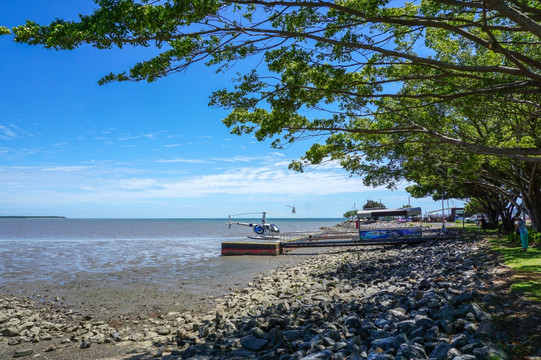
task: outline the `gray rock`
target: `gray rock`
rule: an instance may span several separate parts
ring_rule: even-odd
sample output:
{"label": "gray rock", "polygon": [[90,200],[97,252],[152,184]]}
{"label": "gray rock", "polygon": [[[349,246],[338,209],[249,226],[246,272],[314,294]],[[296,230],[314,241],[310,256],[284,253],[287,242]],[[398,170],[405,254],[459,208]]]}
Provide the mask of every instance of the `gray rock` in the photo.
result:
{"label": "gray rock", "polygon": [[462,353],[467,354],[473,354],[473,351],[478,348],[486,346],[483,343],[477,340],[475,340],[465,345],[461,348]]}
{"label": "gray rock", "polygon": [[261,339],[269,340],[269,334],[265,332],[260,328],[258,327],[253,327],[249,332],[249,334]]}
{"label": "gray rock", "polygon": [[455,335],[451,340],[451,346],[455,348],[461,348],[466,345],[468,344],[468,338],[466,334],[462,333],[461,334]]}
{"label": "gray rock", "polygon": [[283,331],[282,334],[286,340],[286,341],[291,342],[293,342],[300,339],[304,337],[303,331],[301,330],[285,330],[287,331]]}
{"label": "gray rock", "polygon": [[427,357],[425,350],[423,346],[417,343],[404,343],[400,345],[400,346],[397,352],[397,358],[403,360],[416,359],[414,358],[421,359],[426,359]]}
{"label": "gray rock", "polygon": [[445,360],[447,358],[447,354],[451,348],[451,345],[447,343],[440,343],[433,349],[428,358],[431,359],[441,360]]}
{"label": "gray rock", "polygon": [[[254,358],[255,356],[256,355],[252,352],[248,350],[244,349],[237,349],[233,350],[229,353],[230,357],[234,358],[235,359],[245,359]],[[199,357],[194,360],[205,359],[210,359],[210,357],[206,357],[202,358],[203,357]],[[192,358],[189,359],[192,360]]]}
{"label": "gray rock", "polygon": [[477,336],[478,336],[485,339],[493,336],[494,332],[492,321],[488,320],[483,320],[479,325],[477,331]]}
{"label": "gray rock", "polygon": [[182,354],[182,359],[200,359],[207,358],[211,354],[212,350],[209,346],[205,345],[194,345],[186,349]]}
{"label": "gray rock", "polygon": [[21,343],[21,338],[19,337],[15,338],[12,338],[8,340],[8,345],[13,346],[17,345]]}
{"label": "gray rock", "polygon": [[472,322],[469,322],[465,324],[464,329],[467,332],[471,334],[475,334],[478,330],[478,325]]}
{"label": "gray rock", "polygon": [[168,335],[172,332],[171,331],[170,328],[164,327],[160,327],[158,330],[158,334],[163,336]]}
{"label": "gray rock", "polygon": [[344,321],[344,325],[348,328],[352,328],[357,329],[355,328],[360,328],[362,324],[362,322],[360,318],[357,314],[354,314],[347,316],[345,320]]}
{"label": "gray rock", "polygon": [[491,344],[486,345],[486,346],[474,349],[473,351],[473,355],[479,360],[486,360],[499,359],[504,360],[509,358],[506,353],[502,351],[502,350]]}
{"label": "gray rock", "polygon": [[452,323],[452,327],[454,327],[456,331],[460,331],[464,330],[466,326],[468,323],[466,319],[463,319],[461,318],[456,320]]}
{"label": "gray rock", "polygon": [[248,335],[240,339],[241,346],[246,349],[251,351],[255,351],[256,352],[261,350],[262,349],[269,343],[268,340],[258,338],[252,335]]}
{"label": "gray rock", "polygon": [[58,348],[54,345],[50,345],[46,348],[45,348],[44,352],[50,352],[58,350],[56,349]]}
{"label": "gray rock", "polygon": [[439,336],[439,328],[436,326],[434,326],[427,330],[426,331],[424,336],[427,341],[432,342],[437,340]]}
{"label": "gray rock", "polygon": [[411,330],[416,328],[417,325],[416,324],[415,320],[405,320],[397,323],[398,327],[401,331],[407,332]]}
{"label": "gray rock", "polygon": [[23,349],[18,349],[14,351],[13,356],[15,358],[23,357],[32,355],[33,353],[33,349],[31,348],[21,348]]}
{"label": "gray rock", "polygon": [[389,337],[372,341],[372,348],[380,348],[385,351],[392,349],[397,349],[399,348],[401,344],[406,343],[407,339],[404,334],[393,337]]}
{"label": "gray rock", "polygon": [[418,315],[414,317],[415,323],[415,324],[424,328],[424,329],[428,329],[434,327],[436,324],[436,322],[428,317],[429,316],[422,315]]}
{"label": "gray rock", "polygon": [[3,330],[2,331],[2,335],[8,337],[13,337],[21,335],[21,333],[18,328],[17,328],[13,326],[6,328]]}
{"label": "gray rock", "polygon": [[142,340],[144,339],[144,335],[140,333],[133,333],[130,337],[131,341],[137,342]]}
{"label": "gray rock", "polygon": [[283,334],[279,329],[274,328],[270,330],[269,335],[269,345],[271,346],[282,345],[286,342],[285,338]]}
{"label": "gray rock", "polygon": [[302,360],[327,360],[332,359],[333,355],[333,353],[329,350],[324,350],[322,351],[316,352],[300,358]]}
{"label": "gray rock", "polygon": [[447,358],[450,359],[454,359],[462,354],[461,353],[458,349],[457,349],[453,347],[450,348],[447,354]]}
{"label": "gray rock", "polygon": [[473,298],[473,294],[470,292],[465,292],[461,294],[455,299],[455,300],[460,303],[468,302],[472,300]]}
{"label": "gray rock", "polygon": [[452,321],[454,320],[456,315],[457,315],[456,309],[455,309],[448,307],[442,309],[438,312],[434,314],[434,318],[443,320]]}
{"label": "gray rock", "polygon": [[393,358],[393,356],[389,354],[375,353],[369,353],[367,357],[368,360],[392,360]]}
{"label": "gray rock", "polygon": [[480,306],[474,303],[472,303],[471,306],[471,311],[477,320],[482,321],[487,320],[491,320],[491,316],[486,312],[480,308]]}
{"label": "gray rock", "polygon": [[270,328],[274,327],[278,327],[282,328],[284,323],[284,318],[283,318],[279,316],[271,316],[269,320],[269,326]]}
{"label": "gray rock", "polygon": [[485,304],[490,306],[497,305],[499,302],[498,298],[493,294],[487,294],[485,295],[484,295],[481,301]]}

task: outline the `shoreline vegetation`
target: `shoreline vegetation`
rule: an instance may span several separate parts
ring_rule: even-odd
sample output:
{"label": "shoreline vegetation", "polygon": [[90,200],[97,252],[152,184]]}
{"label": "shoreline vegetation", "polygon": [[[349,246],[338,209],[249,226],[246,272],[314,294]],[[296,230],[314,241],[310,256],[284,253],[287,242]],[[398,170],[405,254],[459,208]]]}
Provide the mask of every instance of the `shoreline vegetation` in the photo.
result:
{"label": "shoreline vegetation", "polygon": [[[541,337],[538,327],[541,316],[540,305],[510,291],[513,270],[503,264],[503,257],[482,237],[458,232],[457,239],[442,241],[434,240],[419,244],[383,245],[359,248],[310,249],[308,253],[292,252],[289,256],[298,261],[257,274],[252,281],[237,287],[233,278],[229,293],[213,295],[210,305],[197,311],[162,311],[158,308],[109,317],[105,314],[90,313],[64,306],[60,298],[33,298],[3,294],[0,288],[0,358],[78,359],[139,360],[156,358],[169,359],[352,359],[449,359],[458,360],[523,358],[527,356],[541,356]],[[264,257],[261,262],[277,261],[277,257]],[[335,227],[344,231],[349,226],[344,223]]]}

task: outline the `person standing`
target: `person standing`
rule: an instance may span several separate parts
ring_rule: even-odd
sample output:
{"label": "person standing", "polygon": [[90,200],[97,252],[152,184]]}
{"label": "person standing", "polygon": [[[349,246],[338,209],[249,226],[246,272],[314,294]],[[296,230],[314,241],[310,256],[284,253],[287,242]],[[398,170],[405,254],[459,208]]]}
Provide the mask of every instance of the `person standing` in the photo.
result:
{"label": "person standing", "polygon": [[522,250],[523,252],[527,251],[528,247],[528,241],[529,235],[525,222],[521,219],[519,219],[517,223],[516,228],[519,232],[521,240],[522,246]]}
{"label": "person standing", "polygon": [[486,233],[487,226],[487,222],[484,216],[482,216],[480,220],[480,224],[484,234],[485,233]]}

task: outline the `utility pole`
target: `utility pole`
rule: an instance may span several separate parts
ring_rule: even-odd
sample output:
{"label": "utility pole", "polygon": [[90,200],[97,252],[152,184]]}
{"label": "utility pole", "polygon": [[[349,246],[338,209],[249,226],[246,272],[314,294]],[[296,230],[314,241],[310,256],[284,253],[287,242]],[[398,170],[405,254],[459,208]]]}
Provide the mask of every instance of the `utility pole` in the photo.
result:
{"label": "utility pole", "polygon": [[444,233],[446,232],[445,221],[444,204],[444,195],[442,191],[442,233]]}

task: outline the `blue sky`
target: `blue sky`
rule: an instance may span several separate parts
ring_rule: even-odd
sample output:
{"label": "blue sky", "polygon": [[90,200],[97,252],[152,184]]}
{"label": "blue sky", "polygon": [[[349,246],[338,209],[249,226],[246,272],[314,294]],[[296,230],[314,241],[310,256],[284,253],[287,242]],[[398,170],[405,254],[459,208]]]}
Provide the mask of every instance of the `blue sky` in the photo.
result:
{"label": "blue sky", "polygon": [[[57,215],[79,218],[141,218],[224,217],[228,214],[255,211],[288,213],[287,205],[295,205],[299,217],[339,217],[355,205],[359,208],[369,199],[381,201],[389,208],[398,207],[408,203],[408,194],[402,189],[392,191],[365,187],[359,177],[353,177],[337,166],[329,165],[310,169],[301,174],[286,169],[289,162],[300,157],[311,144],[301,141],[285,151],[273,150],[268,142],[260,143],[248,136],[235,136],[221,123],[225,110],[207,107],[211,92],[228,86],[236,71],[247,70],[239,66],[229,73],[218,75],[202,64],[193,66],[185,73],[174,75],[153,83],[116,83],[98,87],[97,80],[110,72],[120,72],[153,54],[154,49],[131,49],[100,51],[87,46],[71,51],[55,51],[13,43],[13,36],[2,36],[0,43],[0,215]],[[75,19],[78,13],[88,13],[94,4],[91,0],[50,1],[40,0],[0,1],[0,25],[11,27],[30,19],[45,24],[56,18]],[[411,199],[411,206],[421,206],[424,212],[441,208],[441,203],[426,199]],[[454,201],[450,205],[462,206],[462,202]]]}

